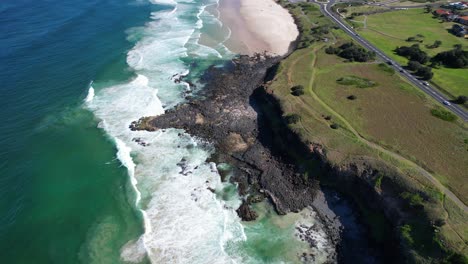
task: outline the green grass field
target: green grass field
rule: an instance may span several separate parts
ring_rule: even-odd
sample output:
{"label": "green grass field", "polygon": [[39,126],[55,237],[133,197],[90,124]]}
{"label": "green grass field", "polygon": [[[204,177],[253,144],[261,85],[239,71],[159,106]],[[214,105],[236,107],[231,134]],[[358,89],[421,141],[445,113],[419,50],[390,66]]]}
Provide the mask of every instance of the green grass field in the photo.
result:
{"label": "green grass field", "polygon": [[[317,54],[316,77],[313,87],[314,91],[326,104],[330,106],[347,120],[364,137],[412,160],[438,175],[440,181],[448,186],[462,198],[468,191],[468,187],[465,183],[466,169],[468,162],[464,140],[468,135],[466,129],[459,123],[451,123],[435,117],[431,114],[431,110],[437,105],[418,90],[404,81],[396,74],[389,73],[374,63],[350,63],[336,62],[330,65],[331,55],[326,54],[322,49]],[[358,87],[341,85],[338,80],[352,75],[363,80],[369,80],[378,84],[374,87],[363,89]],[[355,95],[357,100],[348,100],[349,95]],[[467,196],[464,202],[468,202]]]}
{"label": "green grass field", "polygon": [[[430,113],[438,104],[418,89],[405,81],[397,74],[378,62],[358,63],[354,62],[350,63],[335,55],[325,54],[324,49],[331,44],[337,46],[350,40],[344,32],[333,28],[333,24],[322,17],[316,8],[300,8],[296,5],[288,4],[297,18],[307,22],[318,21],[322,25],[330,25],[329,41],[315,40],[308,47],[297,50],[281,62],[274,78],[266,90],[278,99],[285,116],[300,115],[299,121],[288,125],[305,141],[322,145],[326,150],[327,159],[333,166],[340,166],[350,161],[363,159],[372,164],[383,161],[397,169],[398,173],[380,175],[378,179],[378,188],[391,182],[397,183],[399,187],[397,191],[423,195],[424,215],[409,219],[412,229],[408,234],[414,241],[414,246],[422,256],[430,258],[436,250],[434,244],[443,240],[443,247],[468,255],[467,245],[468,229],[465,220],[468,216],[450,200],[445,198],[420,172],[411,161],[431,172],[440,182],[447,186],[463,201],[468,202],[465,173],[468,162],[468,131],[466,125],[460,121],[449,122],[434,116]],[[424,217],[431,219],[444,219],[447,223],[435,233],[429,223],[424,224]],[[298,85],[304,86],[304,95],[297,96],[291,95],[291,88]],[[368,215],[364,207],[363,215],[368,220],[374,233],[372,226],[382,226]],[[364,84],[375,83],[372,87],[358,88]],[[309,35],[310,31],[305,27],[304,35]],[[340,79],[351,85],[339,84]],[[322,183],[329,184],[326,179],[321,179]],[[348,99],[350,95],[354,95],[353,100]],[[388,153],[398,153],[397,157]],[[335,123],[338,127],[332,128]]]}
{"label": "green grass field", "polygon": [[[424,36],[420,47],[427,52],[430,56],[434,56],[439,52],[452,49],[455,44],[461,44],[464,48],[468,48],[468,40],[454,36],[447,31],[454,24],[448,22],[442,23],[437,19],[433,18],[431,14],[425,13],[424,9],[408,9],[367,16],[367,28],[359,27],[359,33],[364,37],[402,65],[406,65],[408,59],[394,54],[394,49],[398,46],[408,46],[415,43],[405,41],[408,37],[412,37],[420,34]],[[439,69],[433,69],[434,75],[432,82],[438,86],[444,91],[453,97],[461,95],[468,95],[468,69],[453,69],[442,67]],[[435,40],[441,40],[442,44],[439,48],[431,49],[426,48],[425,45],[431,45]]]}
{"label": "green grass field", "polygon": [[[396,180],[407,188],[439,195],[435,189],[411,167],[371,148],[356,137],[347,127],[347,122],[365,138],[400,154],[436,172],[435,174],[442,183],[448,186],[460,197],[466,201],[466,181],[464,177],[465,166],[468,162],[466,153],[468,146],[463,140],[468,137],[466,130],[459,124],[441,120],[431,115],[430,110],[435,104],[416,88],[406,83],[395,74],[390,74],[376,64],[344,63],[342,59],[334,55],[324,54],[323,49],[316,52],[312,46],[295,52],[282,62],[278,73],[269,88],[280,101],[285,115],[297,114],[301,117],[300,121],[290,126],[305,140],[323,145],[327,151],[327,159],[338,166],[355,158],[380,159],[397,167],[405,176]],[[463,252],[468,230],[463,222],[466,215],[454,206],[444,209],[441,203],[434,204],[425,202],[426,211],[434,218],[446,218],[448,224],[444,226],[440,234],[447,245]],[[368,88],[340,85],[336,80],[349,73],[376,81],[379,85]],[[424,235],[413,233],[417,245],[427,245],[431,239],[429,233],[423,231]],[[292,96],[290,88],[296,85],[309,87],[304,95]],[[345,97],[356,94],[357,99],[351,101]],[[331,124],[340,124],[338,129],[331,129]],[[345,124],[335,113],[345,118]],[[414,225],[414,232],[419,231],[418,225]],[[316,62],[315,66],[311,65],[315,57]]]}

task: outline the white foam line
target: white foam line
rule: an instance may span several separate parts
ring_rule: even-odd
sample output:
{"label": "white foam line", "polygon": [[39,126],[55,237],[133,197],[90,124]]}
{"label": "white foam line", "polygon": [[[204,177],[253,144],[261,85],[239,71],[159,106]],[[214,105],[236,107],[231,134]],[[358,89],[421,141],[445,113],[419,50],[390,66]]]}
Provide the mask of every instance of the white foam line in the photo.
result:
{"label": "white foam line", "polygon": [[95,94],[95,91],[93,87],[91,85],[88,90],[88,93],[85,99],[86,104],[87,103],[91,102],[94,98]]}

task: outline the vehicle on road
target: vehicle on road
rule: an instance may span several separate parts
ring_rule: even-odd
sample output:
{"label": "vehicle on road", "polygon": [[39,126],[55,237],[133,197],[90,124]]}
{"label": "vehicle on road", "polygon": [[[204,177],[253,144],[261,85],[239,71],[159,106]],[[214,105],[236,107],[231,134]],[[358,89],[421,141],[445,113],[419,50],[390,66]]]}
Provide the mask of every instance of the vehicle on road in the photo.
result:
{"label": "vehicle on road", "polygon": [[449,106],[451,105],[451,103],[445,100],[444,102],[443,100],[443,104]]}
{"label": "vehicle on road", "polygon": [[423,81],[423,85],[428,86],[429,86],[429,84],[426,80],[424,83]]}

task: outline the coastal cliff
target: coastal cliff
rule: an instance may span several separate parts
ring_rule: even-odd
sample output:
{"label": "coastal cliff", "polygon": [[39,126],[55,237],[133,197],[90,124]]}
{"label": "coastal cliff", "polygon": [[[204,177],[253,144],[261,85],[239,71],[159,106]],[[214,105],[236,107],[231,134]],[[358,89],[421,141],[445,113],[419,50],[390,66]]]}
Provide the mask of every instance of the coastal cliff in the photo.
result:
{"label": "coastal cliff", "polygon": [[[314,199],[319,189],[319,180],[326,179],[327,185],[347,195],[354,193],[363,197],[351,197],[361,200],[360,205],[384,214],[396,227],[401,219],[401,213],[398,209],[398,202],[393,200],[392,195],[387,195],[387,190],[373,188],[370,184],[378,174],[384,166],[365,159],[357,160],[338,166],[332,165],[328,160],[326,150],[320,145],[304,141],[288,127],[277,99],[267,85],[274,77],[281,58],[258,54],[252,57],[240,56],[229,62],[223,67],[212,67],[204,74],[202,81],[205,86],[203,90],[190,97],[187,103],[182,104],[160,116],[154,117],[144,117],[130,125],[131,130],[143,130],[154,131],[160,129],[175,128],[184,129],[187,133],[213,143],[217,151],[210,160],[218,164],[226,163],[232,166],[232,176],[230,180],[237,183],[239,193],[244,199],[237,212],[244,221],[256,220],[257,214],[250,206],[267,198],[274,206],[278,214],[285,214],[289,212],[297,212],[309,206],[314,206]],[[336,224],[338,220],[321,213],[318,207],[317,209],[327,227],[330,237],[337,247],[340,247],[341,231]],[[401,259],[395,255],[397,244],[388,248],[389,254],[393,254],[392,260]],[[384,233],[388,236],[384,242],[394,241],[394,233]],[[222,168],[218,168],[222,177],[226,174]],[[185,160],[181,160],[179,165],[183,168]],[[341,257],[330,256],[331,261]],[[374,246],[379,249],[385,243]]]}

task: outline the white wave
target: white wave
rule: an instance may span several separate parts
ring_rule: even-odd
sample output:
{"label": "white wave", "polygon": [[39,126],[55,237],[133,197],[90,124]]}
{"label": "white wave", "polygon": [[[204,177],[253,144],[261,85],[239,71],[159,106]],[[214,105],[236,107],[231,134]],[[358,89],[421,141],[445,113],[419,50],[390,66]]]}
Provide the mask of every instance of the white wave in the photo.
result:
{"label": "white wave", "polygon": [[[128,128],[131,122],[145,116],[153,116],[163,114],[164,110],[161,100],[170,105],[174,105],[181,102],[180,92],[188,88],[188,84],[183,82],[176,84],[171,78],[175,73],[186,77],[190,72],[181,60],[195,48],[186,46],[195,32],[199,30],[200,24],[195,24],[187,16],[202,14],[204,7],[185,2],[177,3],[164,0],[165,4],[176,4],[177,8],[167,11],[153,12],[150,17],[154,20],[142,28],[132,29],[132,39],[140,39],[127,55],[127,63],[137,74],[136,78],[126,83],[101,89],[92,100],[86,101],[87,105],[101,121],[100,125],[114,140],[118,149],[117,156],[121,163],[126,167],[136,195],[135,204],[142,212],[145,228],[145,232],[139,240],[129,243],[122,248],[122,257],[125,261],[136,262],[142,259],[143,251],[153,263],[232,263],[231,257],[222,249],[226,240],[233,241],[246,238],[234,208],[238,207],[239,199],[227,202],[218,199],[211,190],[221,190],[224,185],[220,180],[220,176],[205,162],[212,151],[210,146],[199,143],[187,135],[179,136],[180,131],[170,130],[156,132],[132,131]],[[181,168],[177,165],[181,160],[185,160],[190,170],[186,176],[180,174]]]}
{"label": "white wave", "polygon": [[153,4],[166,5],[177,5],[177,2],[172,0],[151,0],[149,1]]}
{"label": "white wave", "polygon": [[92,83],[91,81],[90,86],[88,90],[88,93],[85,99],[85,102],[91,102],[93,100],[95,93],[95,91],[93,87],[91,86],[93,82]]}

